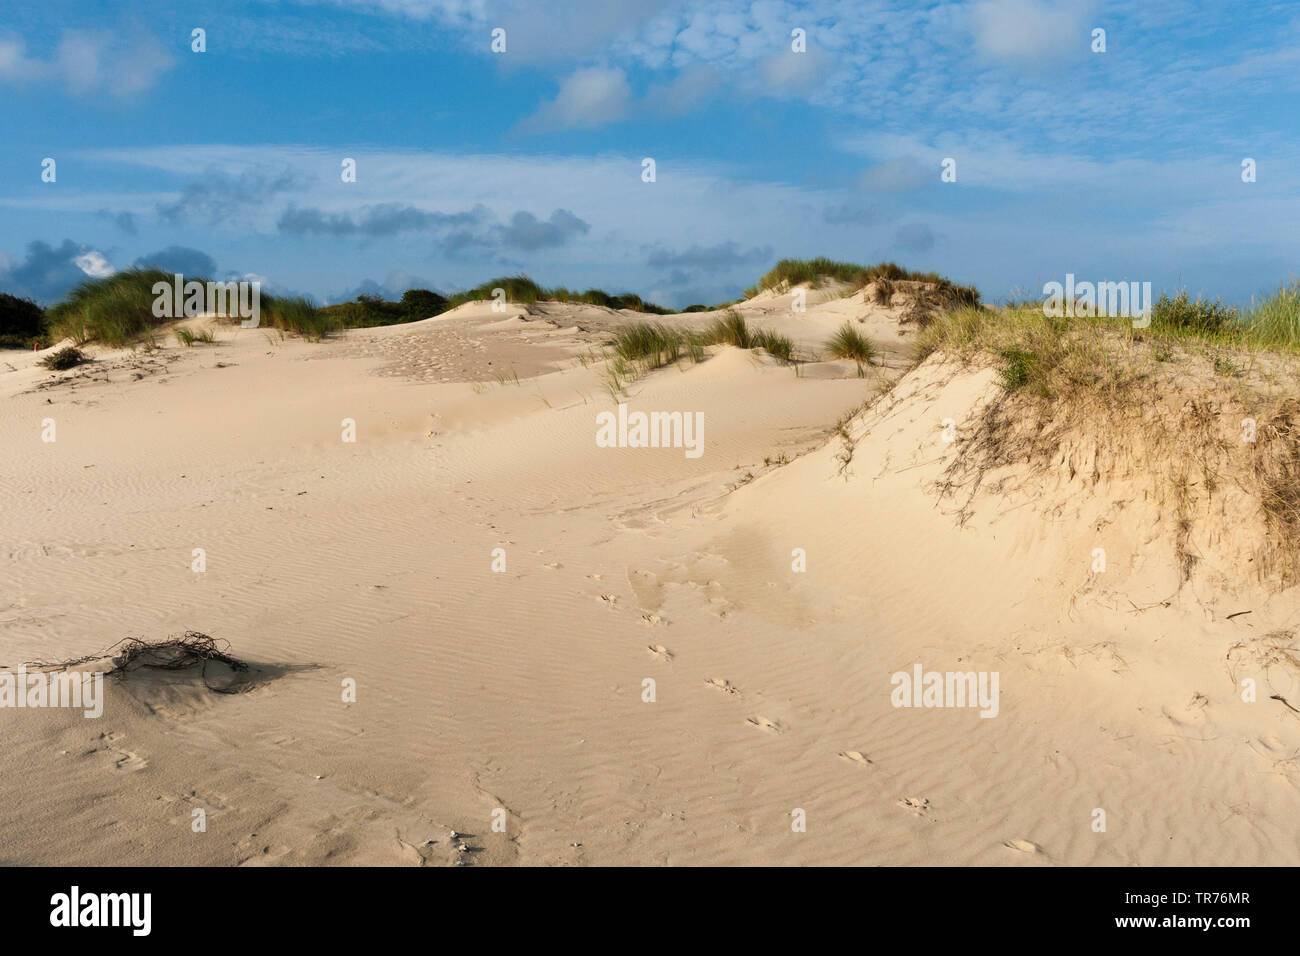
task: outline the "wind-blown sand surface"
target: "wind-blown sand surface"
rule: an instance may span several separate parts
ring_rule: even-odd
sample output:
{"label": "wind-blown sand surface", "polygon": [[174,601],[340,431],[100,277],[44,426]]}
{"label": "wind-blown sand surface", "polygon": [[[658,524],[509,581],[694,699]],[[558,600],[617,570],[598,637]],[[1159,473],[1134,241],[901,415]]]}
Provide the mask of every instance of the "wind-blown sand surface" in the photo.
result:
{"label": "wind-blown sand surface", "polygon": [[[1274,694],[1300,706],[1300,674],[1282,655],[1300,610],[1294,591],[1270,595],[1243,566],[1183,583],[1169,538],[1138,483],[1118,479],[1089,495],[980,492],[965,523],[936,488],[968,422],[997,387],[995,371],[929,360],[878,397],[905,369],[911,333],[892,310],[814,290],[804,315],[770,292],[740,306],[749,321],[815,347],[851,317],[885,350],[864,379],[845,361],[785,367],[761,353],[714,347],[704,363],[660,369],[629,385],[631,409],[704,412],[704,451],[597,448],[595,414],[614,408],[596,350],[618,323],[648,317],[556,302],[494,314],[485,302],[415,324],[350,332],[320,344],[216,324],[217,346],[98,352],[94,364],[53,376],[24,353],[1,354],[0,662],[78,658],[132,635],[155,641],[191,628],[224,640],[260,674],[254,691],[216,696],[190,674],[110,679],[102,719],[67,710],[0,710],[2,863],[175,864],[1295,864],[1300,862],[1300,721]],[[892,707],[890,674],[925,669],[1000,673],[1000,713]],[[1241,700],[1240,677],[1260,679],[1258,702]],[[852,455],[834,425],[870,400],[848,424]],[[1098,545],[1110,558],[1104,576],[1088,567]],[[193,809],[207,810],[207,832],[192,832]],[[206,550],[206,572],[191,571],[192,549]],[[56,420],[57,442],[40,441],[45,418]],[[807,832],[791,831],[794,808],[807,812]],[[792,571],[792,550],[805,549],[807,572]],[[356,420],[356,443],[340,440],[346,418]],[[944,418],[955,421],[958,442],[942,441]],[[356,703],[342,702],[344,680],[356,680]],[[494,548],[505,549],[506,571],[492,572]],[[491,831],[495,809],[505,810],[506,833]],[[656,681],[656,701],[642,702],[644,679]],[[712,314],[665,318],[704,325]]]}

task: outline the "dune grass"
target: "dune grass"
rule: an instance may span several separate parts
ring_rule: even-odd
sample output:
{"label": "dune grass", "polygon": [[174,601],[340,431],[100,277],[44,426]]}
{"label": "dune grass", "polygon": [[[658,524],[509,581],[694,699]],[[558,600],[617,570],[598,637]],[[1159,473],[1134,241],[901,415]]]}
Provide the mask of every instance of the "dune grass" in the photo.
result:
{"label": "dune grass", "polygon": [[753,347],[752,336],[744,317],[738,310],[729,309],[723,316],[713,322],[705,334],[710,344],[727,344],[743,349],[749,349]]}
{"label": "dune grass", "polygon": [[173,330],[179,342],[186,347],[191,347],[196,344],[215,344],[215,337],[210,329],[205,329],[197,332],[186,327],[178,326]]}
{"label": "dune grass", "polygon": [[1151,374],[1152,366],[1191,355],[1204,357],[1208,367],[1223,379],[1239,379],[1261,352],[1300,353],[1300,283],[1292,281],[1244,311],[1204,297],[1193,298],[1186,290],[1162,294],[1153,305],[1148,327],[1135,329],[1130,318],[1101,316],[1052,317],[1045,315],[1041,303],[1023,303],[1001,309],[966,306],[940,315],[917,335],[918,360],[937,350],[966,358],[979,351],[1001,358],[1001,380],[1007,390],[1023,390],[1047,398],[1082,388],[1116,397]]}
{"label": "dune grass", "polygon": [[1001,392],[962,427],[963,435],[937,486],[945,497],[961,492],[966,498],[957,513],[965,519],[978,488],[992,482],[1004,493],[1048,475],[1095,483],[1117,474],[1142,475],[1153,481],[1157,504],[1169,514],[1175,554],[1183,581],[1188,579],[1212,530],[1195,531],[1201,522],[1213,522],[1211,502],[1227,486],[1252,495],[1259,512],[1241,512],[1243,523],[1259,517],[1265,535],[1252,570],[1280,587],[1300,581],[1300,384],[1300,304],[1294,282],[1244,311],[1183,293],[1161,295],[1145,328],[1134,328],[1131,318],[1097,316],[1049,317],[1038,303],[1000,309],[968,308],[941,315],[918,333],[916,360],[938,353],[951,360],[992,363],[1000,378]]}
{"label": "dune grass", "polygon": [[157,326],[170,319],[160,319],[152,314],[156,297],[152,290],[156,282],[172,283],[172,275],[157,269],[128,269],[104,278],[86,280],[73,288],[62,301],[47,312],[48,328],[55,339],[66,337],[79,344],[93,341],[112,346],[122,346],[132,343]]}
{"label": "dune grass", "polygon": [[825,350],[832,358],[854,360],[858,365],[860,370],[876,355],[876,350],[868,338],[857,330],[850,322],[845,322],[825,344]]}
{"label": "dune grass", "polygon": [[755,333],[751,339],[752,347],[764,349],[773,357],[788,364],[793,364],[795,360],[793,343],[788,337],[780,335],[771,330],[763,329]]}
{"label": "dune grass", "polygon": [[646,323],[636,322],[620,328],[615,333],[613,348],[615,356],[625,362],[638,365],[647,370],[658,368],[684,358],[697,362],[703,359],[704,342],[702,337],[689,331],[670,328],[660,323]]}
{"label": "dune grass", "polygon": [[655,314],[672,314],[670,310],[644,300],[633,292],[613,295],[599,289],[589,289],[584,292],[572,291],[562,286],[547,289],[525,275],[521,274],[516,276],[499,277],[452,296],[447,303],[446,309],[455,308],[468,302],[495,299],[494,290],[503,289],[506,302],[513,304],[534,304],[542,300],[596,305],[616,309]]}
{"label": "dune grass", "polygon": [[[892,294],[894,281],[924,282],[935,286],[934,294],[945,304],[960,305],[974,305],[980,301],[980,294],[974,287],[959,285],[936,273],[922,273],[908,270],[891,261],[869,266],[819,257],[811,259],[783,259],[761,277],[757,285],[746,290],[745,297],[751,297],[760,291],[807,283],[813,288],[820,288],[828,279],[847,284],[853,292],[877,281]],[[876,293],[878,302],[884,294],[879,287]]]}
{"label": "dune grass", "polygon": [[788,364],[795,363],[793,343],[787,338],[769,330],[750,331],[742,313],[732,309],[703,331],[673,328],[662,323],[632,322],[616,330],[611,348],[613,353],[606,367],[606,384],[611,396],[617,398],[627,383],[650,371],[684,360],[694,363],[703,362],[706,346],[723,344],[745,349],[762,348],[774,357]]}
{"label": "dune grass", "polygon": [[312,341],[319,341],[344,327],[339,316],[319,309],[309,297],[280,297],[263,295],[261,299],[260,326],[297,334]]}
{"label": "dune grass", "polygon": [[1293,279],[1288,283],[1283,283],[1275,293],[1250,307],[1240,320],[1245,327],[1247,338],[1264,348],[1300,349],[1300,280]]}

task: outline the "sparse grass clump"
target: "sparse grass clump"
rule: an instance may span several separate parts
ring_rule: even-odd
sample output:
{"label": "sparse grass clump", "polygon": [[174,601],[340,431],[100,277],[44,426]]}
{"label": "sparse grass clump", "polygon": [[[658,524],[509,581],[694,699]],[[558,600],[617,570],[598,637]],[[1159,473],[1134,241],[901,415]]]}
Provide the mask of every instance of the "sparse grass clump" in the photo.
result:
{"label": "sparse grass clump", "polygon": [[705,341],[709,344],[724,344],[747,350],[761,348],[774,357],[788,364],[793,362],[794,345],[789,338],[767,329],[750,330],[744,317],[738,310],[731,308],[711,325],[705,334]]}
{"label": "sparse grass clump", "polygon": [[658,368],[684,358],[699,362],[703,357],[703,342],[699,336],[687,331],[673,329],[658,323],[647,323],[635,322],[616,330],[613,346],[615,355],[625,362],[637,365],[646,370]]}
{"label": "sparse grass clump", "polygon": [[89,361],[88,357],[75,346],[68,346],[54,352],[39,361],[42,366],[53,371],[62,371],[70,369]]}
{"label": "sparse grass clump", "polygon": [[197,332],[186,327],[178,326],[174,331],[179,342],[186,347],[191,347],[195,344],[215,344],[215,337],[210,329],[205,329]]}
{"label": "sparse grass clump", "polygon": [[794,350],[793,344],[789,338],[778,334],[770,330],[763,329],[755,333],[751,339],[753,347],[763,349],[775,358],[788,364],[792,363]]}
{"label": "sparse grass clump", "polygon": [[853,360],[858,364],[859,370],[875,356],[876,350],[868,338],[857,330],[851,323],[847,322],[826,342],[825,349],[832,358]]}
{"label": "sparse grass clump", "polygon": [[753,337],[742,314],[738,310],[730,309],[720,318],[716,319],[706,334],[709,344],[727,344],[743,349],[749,349],[753,347]]}

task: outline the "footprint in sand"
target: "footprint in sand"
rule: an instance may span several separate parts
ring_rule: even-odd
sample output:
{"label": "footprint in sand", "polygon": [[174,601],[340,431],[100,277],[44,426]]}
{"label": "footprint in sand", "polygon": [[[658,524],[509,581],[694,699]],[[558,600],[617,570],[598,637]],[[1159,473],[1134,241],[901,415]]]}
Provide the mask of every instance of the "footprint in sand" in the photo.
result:
{"label": "footprint in sand", "polygon": [[907,797],[896,801],[897,805],[911,812],[915,815],[920,817],[924,817],[929,815],[931,809],[929,800],[925,798],[913,797]]}
{"label": "footprint in sand", "polygon": [[856,751],[844,751],[837,754],[840,758],[852,763],[856,763],[862,765],[869,765],[874,762],[860,752]]}
{"label": "footprint in sand", "polygon": [[735,695],[739,693],[738,689],[727,680],[719,678],[705,680],[707,684],[724,693],[730,695]]}
{"label": "footprint in sand", "polygon": [[757,728],[773,734],[778,734],[782,733],[784,728],[778,723],[760,715],[756,715],[747,719],[748,724]]}
{"label": "footprint in sand", "polygon": [[1033,854],[1041,852],[1041,848],[1032,842],[1023,840],[1015,839],[1016,840],[1005,841],[1002,845],[1007,848],[1021,852]]}
{"label": "footprint in sand", "polygon": [[599,595],[600,600],[605,601],[611,609],[615,608],[617,600],[617,595],[609,593]]}
{"label": "footprint in sand", "polygon": [[118,732],[100,733],[100,739],[106,742],[104,748],[109,760],[115,769],[127,772],[133,772],[141,770],[148,766],[148,761],[144,758],[133,752],[115,746],[116,742],[124,738],[125,734]]}
{"label": "footprint in sand", "polygon": [[647,646],[648,652],[655,658],[664,662],[670,662],[674,655],[666,648],[662,645],[652,644]]}

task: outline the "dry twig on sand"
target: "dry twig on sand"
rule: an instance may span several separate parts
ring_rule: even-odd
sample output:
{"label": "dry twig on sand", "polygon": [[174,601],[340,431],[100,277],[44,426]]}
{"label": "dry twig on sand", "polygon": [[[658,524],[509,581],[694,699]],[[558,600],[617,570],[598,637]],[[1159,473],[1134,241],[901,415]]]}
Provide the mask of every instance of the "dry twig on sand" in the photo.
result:
{"label": "dry twig on sand", "polygon": [[[105,672],[123,678],[130,672],[142,668],[158,670],[183,670],[198,666],[205,686],[213,692],[227,694],[239,693],[252,688],[252,678],[248,676],[249,664],[227,654],[228,642],[218,640],[198,631],[186,631],[182,637],[150,643],[137,638],[127,638],[100,652],[72,660],[52,662],[46,661],[28,661],[25,666],[30,667],[62,670],[111,657],[113,666]],[[224,664],[233,672],[241,676],[224,685],[208,679],[208,665],[214,661]]]}

